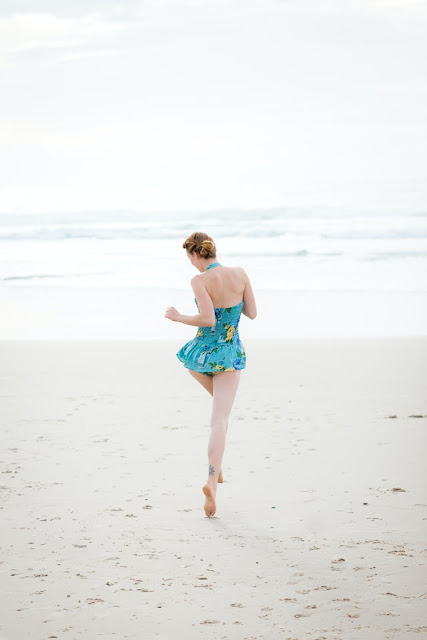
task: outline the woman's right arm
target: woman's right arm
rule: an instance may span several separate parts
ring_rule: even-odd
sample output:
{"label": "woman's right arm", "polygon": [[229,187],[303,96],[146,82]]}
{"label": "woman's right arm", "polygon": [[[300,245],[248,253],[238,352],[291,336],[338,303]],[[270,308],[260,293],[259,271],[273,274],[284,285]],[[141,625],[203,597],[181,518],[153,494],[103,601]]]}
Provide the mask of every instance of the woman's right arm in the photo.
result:
{"label": "woman's right arm", "polygon": [[249,278],[243,269],[246,279],[246,283],[243,295],[243,303],[242,313],[251,319],[254,319],[257,315],[257,310],[255,298],[251,284]]}

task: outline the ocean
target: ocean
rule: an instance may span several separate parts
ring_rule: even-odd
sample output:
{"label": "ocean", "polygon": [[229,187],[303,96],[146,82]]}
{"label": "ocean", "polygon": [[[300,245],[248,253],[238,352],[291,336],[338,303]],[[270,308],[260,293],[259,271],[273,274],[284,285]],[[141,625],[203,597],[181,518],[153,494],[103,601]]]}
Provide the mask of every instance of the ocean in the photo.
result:
{"label": "ocean", "polygon": [[[186,257],[182,242],[194,230],[204,231],[213,237],[217,245],[218,260],[225,265],[244,267],[251,279],[261,309],[259,329],[249,329],[250,336],[263,337],[268,330],[278,337],[369,335],[423,335],[427,333],[427,212],[358,212],[310,206],[305,207],[199,212],[148,212],[4,213],[0,214],[0,300],[2,304],[0,335],[3,339],[30,338],[160,338],[188,334],[190,327],[171,328],[169,321],[159,322],[161,310],[167,306],[187,305],[185,312],[191,313],[192,295],[189,282],[195,271]],[[136,308],[141,315],[139,324],[123,322]],[[67,305],[71,305],[73,317],[82,321],[70,325]],[[339,317],[347,309],[343,327],[337,325],[337,312]],[[88,301],[92,301],[90,318],[84,316]],[[270,319],[263,318],[262,309],[269,309]],[[105,332],[97,325],[106,323]],[[150,309],[141,301],[150,301]],[[53,303],[61,300],[60,309]],[[99,304],[93,305],[94,295]]]}

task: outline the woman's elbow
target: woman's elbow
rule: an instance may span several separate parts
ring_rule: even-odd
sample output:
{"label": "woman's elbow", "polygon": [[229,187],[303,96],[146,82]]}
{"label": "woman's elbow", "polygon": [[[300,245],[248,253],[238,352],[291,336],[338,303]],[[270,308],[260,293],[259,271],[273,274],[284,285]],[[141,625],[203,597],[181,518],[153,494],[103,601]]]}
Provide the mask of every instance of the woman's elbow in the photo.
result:
{"label": "woman's elbow", "polygon": [[211,327],[214,326],[216,319],[214,314],[212,317],[205,317],[200,325],[201,326],[207,327]]}
{"label": "woman's elbow", "polygon": [[252,320],[256,318],[257,314],[257,311],[250,311],[246,309],[245,308],[242,312],[245,316]]}
{"label": "woman's elbow", "polygon": [[245,312],[248,317],[252,320],[256,318],[257,316],[257,309],[255,305],[254,306],[250,306],[248,310],[248,308],[245,308]]}

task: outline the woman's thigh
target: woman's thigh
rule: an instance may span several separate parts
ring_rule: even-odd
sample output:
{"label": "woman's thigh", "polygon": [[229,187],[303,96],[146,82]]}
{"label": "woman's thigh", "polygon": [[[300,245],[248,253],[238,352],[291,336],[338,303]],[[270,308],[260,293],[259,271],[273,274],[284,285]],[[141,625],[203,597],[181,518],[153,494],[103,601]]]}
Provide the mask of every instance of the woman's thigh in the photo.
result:
{"label": "woman's thigh", "polygon": [[225,372],[218,374],[213,377],[213,398],[212,419],[223,419],[227,421],[233,405],[240,379],[240,371],[235,371],[231,372]]}
{"label": "woman's thigh", "polygon": [[208,376],[199,372],[189,369],[190,374],[211,394],[209,395],[213,395],[213,378],[212,376]]}

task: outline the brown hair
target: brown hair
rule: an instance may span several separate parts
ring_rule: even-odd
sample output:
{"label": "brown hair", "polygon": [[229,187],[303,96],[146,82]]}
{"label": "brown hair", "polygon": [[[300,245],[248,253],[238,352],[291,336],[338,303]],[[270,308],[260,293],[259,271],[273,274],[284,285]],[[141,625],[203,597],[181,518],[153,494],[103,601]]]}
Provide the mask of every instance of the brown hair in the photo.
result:
{"label": "brown hair", "polygon": [[201,232],[194,232],[185,240],[182,246],[188,253],[193,254],[194,252],[198,254],[203,258],[212,258],[216,257],[216,249],[215,244],[212,238],[205,233]]}

